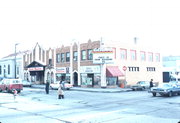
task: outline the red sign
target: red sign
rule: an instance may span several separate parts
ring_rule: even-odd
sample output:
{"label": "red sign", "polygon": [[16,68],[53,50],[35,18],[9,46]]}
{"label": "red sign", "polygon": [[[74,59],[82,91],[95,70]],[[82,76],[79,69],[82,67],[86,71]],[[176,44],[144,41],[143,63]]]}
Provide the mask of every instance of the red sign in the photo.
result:
{"label": "red sign", "polygon": [[43,67],[32,67],[27,69],[30,71],[43,71],[44,70]]}
{"label": "red sign", "polygon": [[125,66],[123,66],[123,70],[126,71],[127,69],[127,67]]}

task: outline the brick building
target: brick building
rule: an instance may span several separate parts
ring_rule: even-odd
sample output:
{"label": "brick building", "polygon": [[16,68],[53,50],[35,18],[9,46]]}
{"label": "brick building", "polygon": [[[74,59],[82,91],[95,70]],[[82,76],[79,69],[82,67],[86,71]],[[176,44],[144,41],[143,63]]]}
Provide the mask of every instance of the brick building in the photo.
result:
{"label": "brick building", "polygon": [[[120,84],[126,82],[125,85],[131,85],[141,80],[147,81],[153,78],[155,82],[162,82],[162,67],[161,58],[160,54],[157,49],[153,49],[148,47],[141,46],[136,44],[127,44],[107,42],[102,44],[100,41],[92,41],[90,40],[86,43],[75,43],[68,46],[61,45],[63,46],[54,49],[50,48],[46,50],[44,49],[37,43],[33,50],[23,55],[24,63],[24,79],[28,79],[36,83],[40,83],[42,84],[48,82],[52,83],[63,80],[67,81],[71,83],[75,86],[88,87],[113,87],[120,86]],[[93,51],[102,49],[102,47],[105,49],[110,49],[110,52],[113,53],[112,63],[107,63],[109,64],[103,63],[104,64],[94,62]],[[122,70],[126,67],[126,71]],[[110,57],[106,54],[108,59]]]}

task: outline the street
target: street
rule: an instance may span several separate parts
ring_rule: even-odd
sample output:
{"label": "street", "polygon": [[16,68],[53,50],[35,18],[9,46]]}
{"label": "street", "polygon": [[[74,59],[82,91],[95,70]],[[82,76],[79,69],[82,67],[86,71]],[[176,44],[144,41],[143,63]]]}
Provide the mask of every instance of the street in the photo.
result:
{"label": "street", "polygon": [[47,96],[44,89],[28,88],[24,88],[24,90],[14,99],[12,94],[6,93],[0,93],[0,123],[16,123],[14,122],[22,123],[37,123],[41,122],[46,123],[58,123],[62,122],[69,123],[129,123],[177,123],[180,121],[180,96],[166,97],[156,96],[158,97],[153,97],[152,94],[145,91],[134,91],[115,93],[106,93],[86,92],[70,90],[65,92],[65,99],[58,99],[57,90],[50,90],[50,92]]}

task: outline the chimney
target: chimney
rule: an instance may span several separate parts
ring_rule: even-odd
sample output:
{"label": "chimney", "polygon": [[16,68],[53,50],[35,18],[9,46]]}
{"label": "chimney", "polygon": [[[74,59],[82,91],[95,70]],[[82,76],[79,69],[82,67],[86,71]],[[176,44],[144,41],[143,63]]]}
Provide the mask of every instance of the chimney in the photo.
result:
{"label": "chimney", "polygon": [[136,46],[137,42],[137,37],[134,37],[134,43]]}

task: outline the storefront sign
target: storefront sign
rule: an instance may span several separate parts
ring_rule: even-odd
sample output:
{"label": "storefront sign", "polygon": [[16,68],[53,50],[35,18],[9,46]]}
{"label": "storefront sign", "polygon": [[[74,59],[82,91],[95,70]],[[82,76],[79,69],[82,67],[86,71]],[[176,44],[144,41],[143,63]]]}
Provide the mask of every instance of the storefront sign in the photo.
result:
{"label": "storefront sign", "polygon": [[95,50],[91,53],[93,53],[93,63],[96,64],[113,64],[114,56],[114,54],[112,50],[103,50],[97,49],[99,50]]}
{"label": "storefront sign", "polygon": [[42,67],[32,67],[27,69],[30,71],[43,71],[45,69]]}
{"label": "storefront sign", "polygon": [[80,69],[80,73],[100,73],[100,66],[81,66]]}
{"label": "storefront sign", "polygon": [[59,67],[57,68],[56,69],[56,73],[69,73],[69,67]]}

